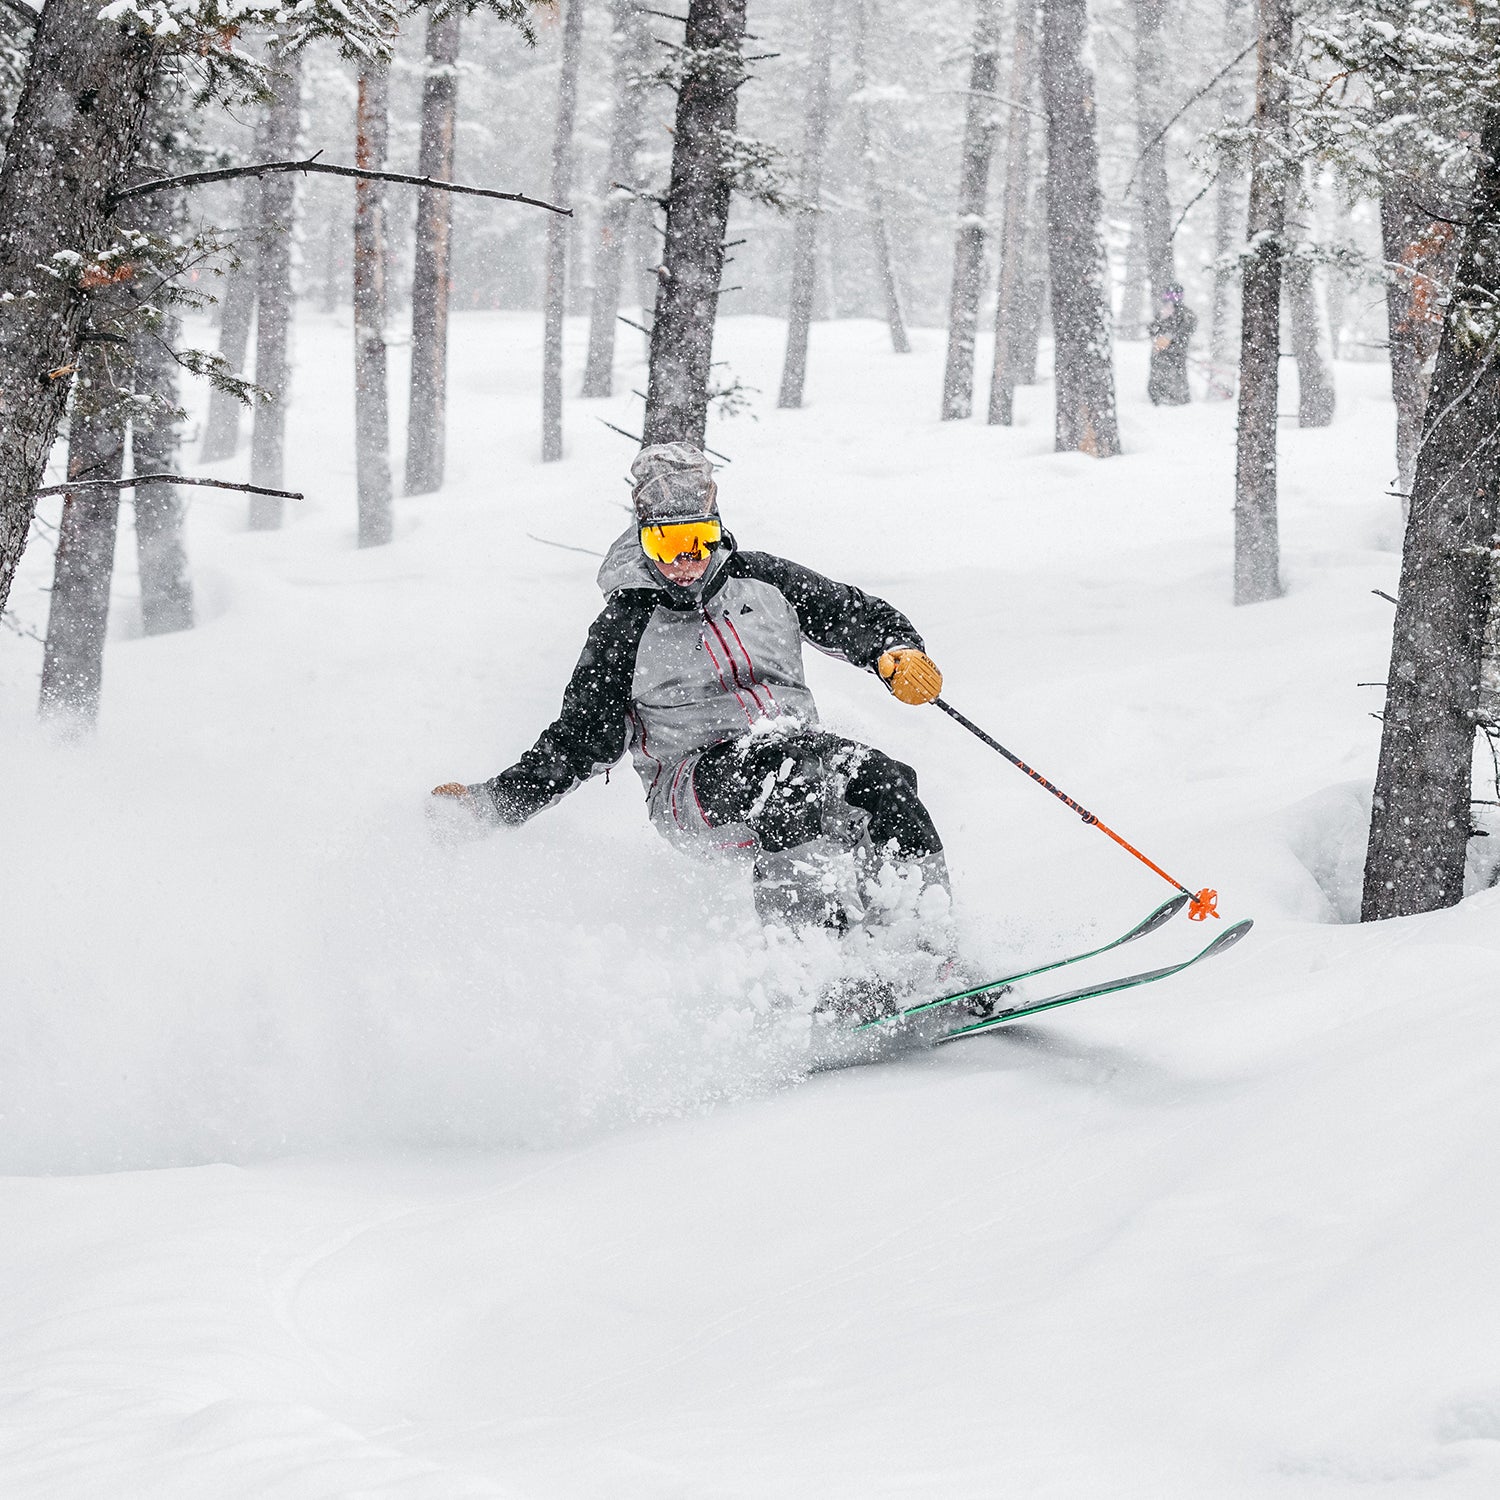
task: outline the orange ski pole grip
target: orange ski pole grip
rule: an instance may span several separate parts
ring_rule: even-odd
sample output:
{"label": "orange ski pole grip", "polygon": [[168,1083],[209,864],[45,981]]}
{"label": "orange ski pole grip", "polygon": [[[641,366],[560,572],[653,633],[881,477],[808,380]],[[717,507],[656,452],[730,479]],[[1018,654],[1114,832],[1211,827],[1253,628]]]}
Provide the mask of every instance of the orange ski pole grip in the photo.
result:
{"label": "orange ski pole grip", "polygon": [[1205,888],[1195,893],[1178,881],[1090,812],[949,704],[941,696],[932,700],[936,706],[1079,815],[1085,824],[1094,826],[1178,890],[1191,898],[1188,913],[1191,920],[1202,921],[1211,916],[1218,918],[1216,890]]}

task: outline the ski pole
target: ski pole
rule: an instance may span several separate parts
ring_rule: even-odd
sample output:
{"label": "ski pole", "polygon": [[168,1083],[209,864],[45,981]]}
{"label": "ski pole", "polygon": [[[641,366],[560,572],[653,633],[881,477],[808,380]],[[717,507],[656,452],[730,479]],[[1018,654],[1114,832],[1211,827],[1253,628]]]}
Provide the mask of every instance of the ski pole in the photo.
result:
{"label": "ski pole", "polygon": [[1195,893],[1178,881],[1090,812],[950,705],[941,696],[932,700],[937,707],[1027,775],[1080,816],[1085,824],[1096,827],[1179,891],[1190,897],[1189,919],[1201,921],[1210,916],[1218,918],[1217,891],[1206,888]]}

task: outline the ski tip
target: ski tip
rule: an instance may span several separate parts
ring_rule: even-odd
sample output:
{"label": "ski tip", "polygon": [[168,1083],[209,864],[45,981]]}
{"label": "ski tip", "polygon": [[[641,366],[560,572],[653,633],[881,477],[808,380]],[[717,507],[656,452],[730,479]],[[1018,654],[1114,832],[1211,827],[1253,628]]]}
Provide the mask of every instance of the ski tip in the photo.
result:
{"label": "ski tip", "polygon": [[1254,925],[1253,919],[1246,918],[1233,924],[1219,935],[1205,950],[1203,956],[1217,955],[1231,947],[1247,935]]}
{"label": "ski tip", "polygon": [[1184,891],[1164,902],[1131,933],[1132,938],[1149,934],[1167,922],[1184,908],[1194,898]]}

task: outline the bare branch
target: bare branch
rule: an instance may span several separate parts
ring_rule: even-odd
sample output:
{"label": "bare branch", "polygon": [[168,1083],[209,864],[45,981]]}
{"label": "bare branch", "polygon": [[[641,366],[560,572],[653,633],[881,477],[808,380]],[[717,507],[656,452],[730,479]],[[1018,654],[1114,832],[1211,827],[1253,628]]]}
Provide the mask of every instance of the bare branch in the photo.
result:
{"label": "bare branch", "polygon": [[1186,111],[1210,92],[1241,62],[1258,46],[1258,40],[1250,43],[1239,53],[1227,63],[1205,84],[1184,102],[1165,123],[1153,138],[1142,148],[1133,165],[1131,173],[1121,198],[1122,203],[1129,200],[1136,176],[1144,159]]}
{"label": "bare branch", "polygon": [[535,206],[563,216],[572,216],[572,209],[521,194],[483,188],[408,174],[378,171],[319,161],[315,156],[304,160],[272,162],[176,175],[135,184],[114,194],[109,201],[109,210],[132,198],[174,187],[202,185],[251,177],[293,172],[316,173],[355,179],[384,181],[443,191]]}
{"label": "bare branch", "polygon": [[113,479],[77,480],[38,489],[34,493],[37,497],[58,494],[64,494],[87,488],[128,488],[150,483],[165,483],[216,488],[240,492],[301,500],[306,496],[302,493],[264,487],[252,484],[183,476],[167,473],[150,473]]}

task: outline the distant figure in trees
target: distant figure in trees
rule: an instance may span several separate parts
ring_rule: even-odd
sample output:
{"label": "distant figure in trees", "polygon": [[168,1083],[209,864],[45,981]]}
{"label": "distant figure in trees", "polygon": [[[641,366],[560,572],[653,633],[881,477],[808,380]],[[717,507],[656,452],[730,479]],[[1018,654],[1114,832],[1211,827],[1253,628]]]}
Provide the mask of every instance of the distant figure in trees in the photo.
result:
{"label": "distant figure in trees", "polygon": [[802,640],[878,675],[903,704],[926,704],[938,696],[943,681],[911,622],[887,602],[779,557],[740,549],[721,523],[711,465],[699,449],[684,442],[644,447],[631,467],[635,520],[610,550],[598,574],[606,605],[593,624],[556,719],[516,764],[485,783],[439,785],[433,795],[455,798],[480,821],[517,826],[617,760],[629,743],[652,821],[664,836],[686,851],[753,858],[755,906],[763,921],[843,931],[915,915],[934,947],[946,947],[947,875],[940,837],[918,795],[916,772],[879,751],[824,730],[803,672]]}
{"label": "distant figure in trees", "polygon": [[1197,316],[1185,305],[1182,286],[1174,281],[1163,292],[1148,331],[1152,342],[1148,394],[1154,405],[1182,405],[1190,402],[1187,368],[1191,339],[1197,325]]}

